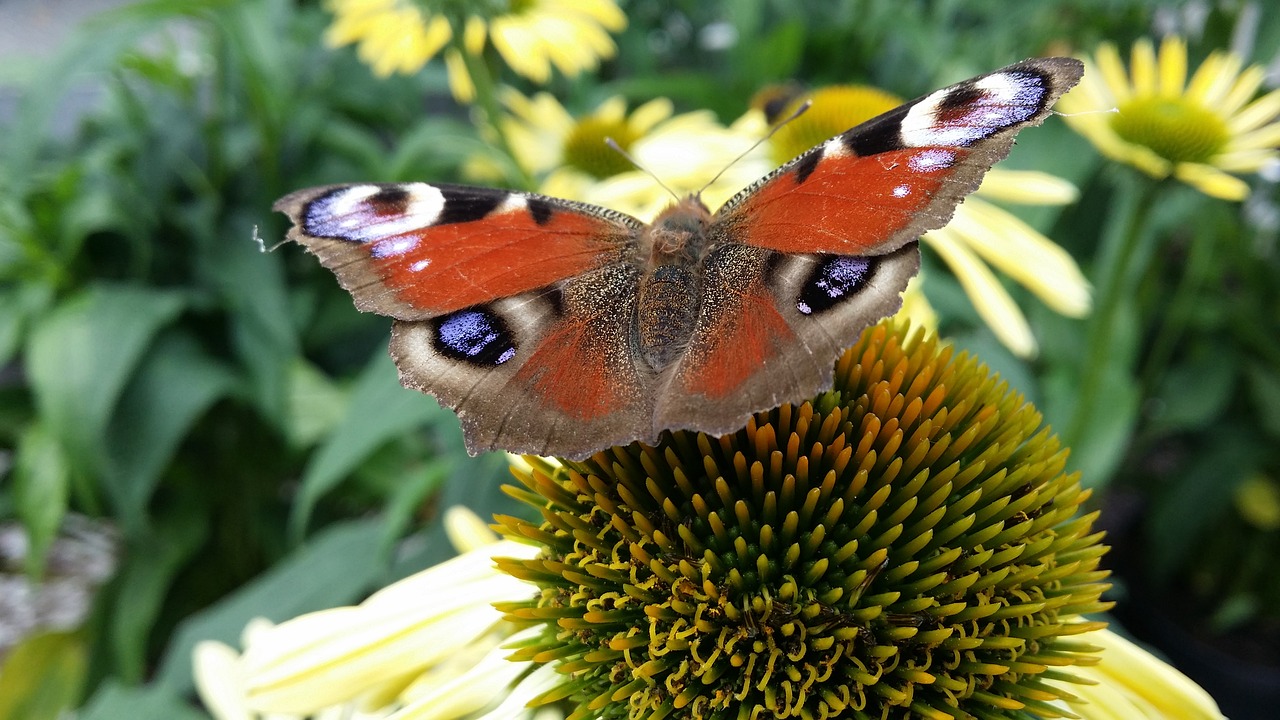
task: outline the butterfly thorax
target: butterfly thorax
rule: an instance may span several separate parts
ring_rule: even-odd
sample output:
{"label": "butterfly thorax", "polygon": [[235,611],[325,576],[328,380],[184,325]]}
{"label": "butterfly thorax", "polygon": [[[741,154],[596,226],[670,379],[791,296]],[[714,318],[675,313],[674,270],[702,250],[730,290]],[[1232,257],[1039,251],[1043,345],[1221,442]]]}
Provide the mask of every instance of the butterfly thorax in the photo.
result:
{"label": "butterfly thorax", "polygon": [[698,264],[707,244],[707,229],[711,220],[711,213],[697,196],[690,196],[664,210],[645,230],[641,237],[640,248],[644,264],[638,299],[638,330],[640,350],[646,362],[654,372],[659,372],[682,355],[697,320],[702,279]]}

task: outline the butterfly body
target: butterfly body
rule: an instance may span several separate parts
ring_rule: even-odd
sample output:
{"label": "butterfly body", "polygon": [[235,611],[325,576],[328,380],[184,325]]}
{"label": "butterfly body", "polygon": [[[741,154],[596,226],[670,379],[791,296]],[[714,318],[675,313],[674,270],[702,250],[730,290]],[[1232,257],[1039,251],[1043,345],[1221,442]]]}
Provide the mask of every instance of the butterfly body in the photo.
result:
{"label": "butterfly body", "polygon": [[811,396],[831,382],[833,361],[867,326],[901,306],[901,292],[920,264],[916,240],[922,232],[941,226],[994,162],[1006,154],[1018,129],[1041,122],[1055,99],[1080,78],[1078,61],[1053,58],[1028,61],[937,91],[841,134],[784,165],[712,212],[695,195],[678,201],[649,224],[604,208],[529,193],[426,183],[337,185],[297,191],[275,204],[295,223],[290,235],[318,256],[353,296],[358,308],[395,318],[390,349],[406,386],[427,392],[458,412],[470,451],[497,449],[580,458],[607,446],[638,440],[654,442],[664,430],[693,429],[717,435],[741,427],[751,413]]}

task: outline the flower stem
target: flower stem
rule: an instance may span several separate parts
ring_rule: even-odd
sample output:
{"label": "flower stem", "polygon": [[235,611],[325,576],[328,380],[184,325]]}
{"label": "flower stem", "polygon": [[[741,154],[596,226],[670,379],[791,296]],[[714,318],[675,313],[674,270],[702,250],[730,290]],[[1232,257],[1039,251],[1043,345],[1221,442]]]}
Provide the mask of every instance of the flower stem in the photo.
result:
{"label": "flower stem", "polygon": [[497,97],[496,88],[492,75],[487,64],[481,55],[468,52],[459,32],[455,32],[452,44],[461,56],[474,85],[477,103],[486,123],[498,140],[499,149],[508,157],[522,189],[533,191],[537,186],[535,179],[519,161],[505,132],[500,121],[501,113]]}
{"label": "flower stem", "polygon": [[[1131,288],[1132,279],[1146,272],[1135,272],[1133,265],[1146,228],[1146,221],[1163,185],[1140,177],[1141,186],[1136,191],[1137,197],[1130,202],[1122,233],[1109,233],[1104,242],[1108,245],[1100,255],[1103,261],[1099,271],[1102,275],[1096,285],[1099,289],[1096,309],[1087,328],[1085,357],[1077,390],[1077,402],[1064,436],[1065,444],[1071,447],[1080,447],[1098,407],[1109,354],[1114,348],[1113,337],[1122,299]],[[1107,478],[1097,478],[1094,482],[1105,482]]]}
{"label": "flower stem", "polygon": [[1213,273],[1214,263],[1211,253],[1215,245],[1216,237],[1202,228],[1192,236],[1190,250],[1183,266],[1183,271],[1163,317],[1140,376],[1144,394],[1150,395],[1164,376],[1171,358],[1177,345],[1184,335],[1189,320],[1195,311],[1195,306],[1201,291]]}

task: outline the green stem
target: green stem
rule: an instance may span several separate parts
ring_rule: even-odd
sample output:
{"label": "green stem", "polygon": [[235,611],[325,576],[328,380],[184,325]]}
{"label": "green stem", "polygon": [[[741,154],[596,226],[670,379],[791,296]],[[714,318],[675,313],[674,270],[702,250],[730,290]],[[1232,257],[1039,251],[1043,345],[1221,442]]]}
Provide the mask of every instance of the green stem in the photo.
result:
{"label": "green stem", "polygon": [[1119,235],[1111,234],[1106,241],[1113,246],[1102,258],[1109,259],[1099,270],[1103,274],[1096,286],[1098,290],[1096,307],[1087,330],[1085,358],[1077,391],[1077,400],[1073,414],[1064,434],[1065,444],[1070,447],[1079,446],[1098,406],[1109,352],[1113,349],[1112,339],[1123,296],[1130,289],[1126,284],[1135,274],[1132,265],[1145,230],[1147,218],[1163,184],[1141,178],[1142,186],[1135,201],[1131,202],[1123,230]]}
{"label": "green stem", "polygon": [[1185,332],[1189,319],[1194,314],[1196,302],[1204,285],[1215,269],[1211,252],[1215,245],[1215,237],[1201,228],[1192,238],[1190,251],[1183,266],[1183,271],[1153,342],[1141,375],[1141,385],[1145,395],[1150,395],[1164,375],[1175,348]]}
{"label": "green stem", "polygon": [[456,23],[452,46],[462,57],[468,73],[475,87],[477,103],[484,116],[484,121],[498,139],[498,146],[510,160],[523,190],[537,190],[536,180],[519,161],[505,132],[500,121],[502,115],[497,97],[496,86],[488,66],[483,57],[469,53],[464,46],[462,39],[462,25]]}

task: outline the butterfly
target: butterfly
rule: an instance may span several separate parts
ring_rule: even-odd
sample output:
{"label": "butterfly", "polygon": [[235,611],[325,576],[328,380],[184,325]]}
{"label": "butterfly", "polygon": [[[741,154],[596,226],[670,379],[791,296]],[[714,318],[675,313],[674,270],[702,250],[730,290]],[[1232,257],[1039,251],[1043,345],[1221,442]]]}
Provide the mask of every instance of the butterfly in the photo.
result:
{"label": "butterfly", "polygon": [[1057,98],[1078,82],[1084,69],[1074,58],[1030,59],[923,96],[819,144],[751,185],[712,213],[695,194],[674,203],[650,223],[601,207],[524,192],[429,183],[331,185],[293,192],[274,205],[294,223],[289,235],[334,272],[359,309],[394,318],[390,348],[404,385],[430,394],[457,413],[470,453],[494,449],[582,459],[605,447],[639,441],[654,443],[664,431],[684,429],[719,435],[741,428],[753,413],[805,399],[830,386],[835,359],[871,324],[901,307],[901,294],[919,266],[918,237],[945,224],[991,166],[1007,154],[1019,129],[1042,123]]}

